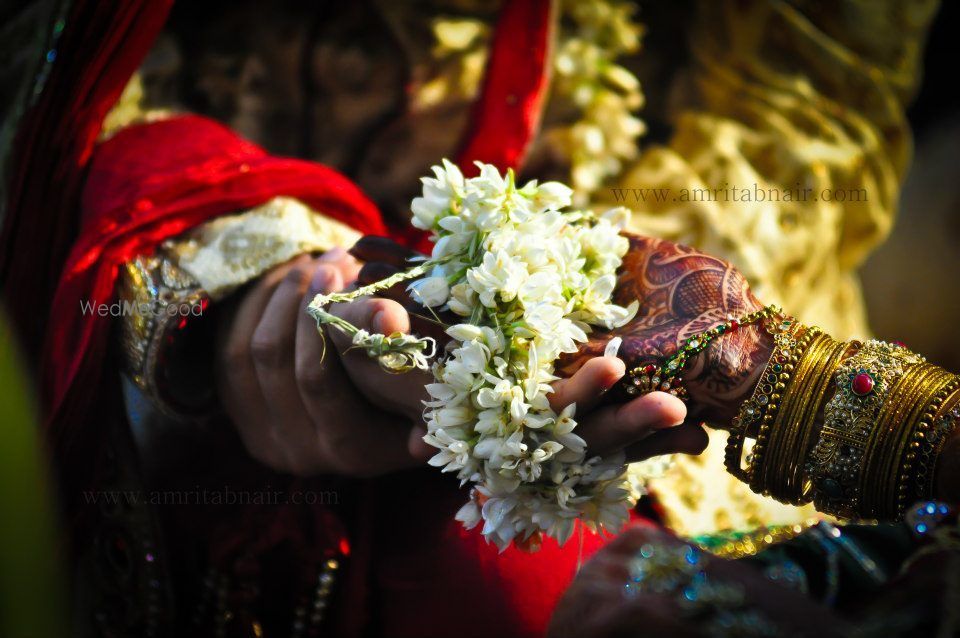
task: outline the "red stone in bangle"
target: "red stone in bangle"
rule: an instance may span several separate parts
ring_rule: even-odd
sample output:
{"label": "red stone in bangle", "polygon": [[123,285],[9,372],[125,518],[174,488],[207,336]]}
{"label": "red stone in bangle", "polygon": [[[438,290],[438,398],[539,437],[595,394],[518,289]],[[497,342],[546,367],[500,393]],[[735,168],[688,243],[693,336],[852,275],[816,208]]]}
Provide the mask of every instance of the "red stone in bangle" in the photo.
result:
{"label": "red stone in bangle", "polygon": [[874,379],[868,374],[864,372],[861,372],[854,377],[851,384],[851,389],[853,393],[859,396],[864,396],[868,394],[873,390],[875,383]]}

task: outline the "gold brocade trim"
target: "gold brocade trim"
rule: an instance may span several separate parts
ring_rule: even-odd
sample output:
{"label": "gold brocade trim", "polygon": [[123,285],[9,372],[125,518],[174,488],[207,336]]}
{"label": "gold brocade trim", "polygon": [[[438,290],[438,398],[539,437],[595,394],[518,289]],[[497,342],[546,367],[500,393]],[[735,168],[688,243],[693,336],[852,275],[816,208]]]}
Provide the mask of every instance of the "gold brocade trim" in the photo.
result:
{"label": "gold brocade trim", "polygon": [[189,317],[201,315],[208,296],[196,280],[159,254],[139,256],[123,265],[119,279],[118,292],[120,321],[120,337],[125,371],[131,380],[167,415],[176,417],[181,416],[180,412],[162,392],[158,384],[158,363],[165,336],[180,322]]}
{"label": "gold brocade trim", "polygon": [[220,300],[242,285],[256,278],[266,271],[301,254],[326,250],[334,246],[350,246],[360,238],[360,233],[340,222],[316,213],[295,199],[284,197],[277,197],[260,206],[240,214],[219,217],[163,244],[163,251],[178,267],[191,274],[207,292],[213,301]]}
{"label": "gold brocade trim", "polygon": [[123,265],[118,286],[118,314],[122,316],[120,334],[126,372],[132,381],[165,413],[174,416],[181,415],[169,397],[165,397],[157,384],[161,351],[171,330],[192,317],[200,315],[208,303],[221,300],[241,286],[258,277],[268,270],[304,253],[325,251],[333,246],[350,246],[361,236],[358,232],[341,223],[317,213],[293,198],[278,197],[243,213],[216,218],[162,244],[154,254],[139,256]]}

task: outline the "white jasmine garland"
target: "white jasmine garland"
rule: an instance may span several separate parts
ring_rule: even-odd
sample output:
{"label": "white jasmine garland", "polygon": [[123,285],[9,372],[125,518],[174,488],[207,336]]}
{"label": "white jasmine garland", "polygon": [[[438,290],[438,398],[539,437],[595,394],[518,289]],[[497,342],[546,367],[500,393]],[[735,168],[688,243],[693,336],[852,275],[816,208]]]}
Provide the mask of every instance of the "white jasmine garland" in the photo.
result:
{"label": "white jasmine garland", "polygon": [[[630,212],[620,207],[602,215],[570,210],[572,190],[559,182],[515,184],[512,171],[502,176],[494,166],[478,163],[480,176],[468,179],[446,159],[423,181],[423,193],[412,201],[413,226],[433,232],[432,257],[409,272],[352,293],[316,297],[309,310],[321,322],[345,329],[321,307],[395,284],[401,278],[418,278],[408,286],[412,296],[428,307],[462,317],[462,322],[445,328],[450,341],[431,366],[434,382],[427,385],[424,418],[428,431],[423,440],[439,451],[428,462],[474,486],[470,500],[455,516],[469,529],[483,523],[482,534],[502,550],[514,542],[530,541],[545,533],[563,543],[570,537],[578,520],[591,530],[617,531],[627,521],[630,499],[623,456],[588,457],[585,442],[576,434],[575,405],[556,413],[550,406],[555,361],[564,353],[575,353],[594,327],[613,328],[626,324],[638,310],[636,302],[625,308],[611,302],[618,268],[630,244],[621,234]],[[409,367],[423,367],[427,344],[417,350],[410,339],[394,341],[405,349],[403,360]],[[371,346],[371,336],[364,333],[354,339],[384,363],[390,341],[388,337]],[[395,356],[384,364],[397,371]]]}

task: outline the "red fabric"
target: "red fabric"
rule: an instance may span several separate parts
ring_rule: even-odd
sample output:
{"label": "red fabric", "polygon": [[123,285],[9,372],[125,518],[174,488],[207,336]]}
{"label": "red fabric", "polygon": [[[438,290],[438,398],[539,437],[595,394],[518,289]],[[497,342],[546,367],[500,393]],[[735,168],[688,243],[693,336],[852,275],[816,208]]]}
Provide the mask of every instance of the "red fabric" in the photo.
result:
{"label": "red fabric", "polygon": [[[435,469],[426,468],[371,481],[359,496],[365,509],[353,524],[354,552],[364,557],[365,574],[345,573],[343,598],[350,602],[341,610],[334,636],[380,635],[401,638],[464,638],[502,636],[531,638],[543,635],[554,607],[574,576],[581,553],[577,532],[563,548],[546,538],[540,551],[530,554],[511,547],[501,554],[479,534],[479,528],[467,531],[453,517],[469,494],[448,476],[438,476]],[[611,538],[584,532],[582,560],[586,561]],[[377,619],[371,635],[369,624],[371,618]],[[351,559],[351,570],[359,566]]]}
{"label": "red fabric", "polygon": [[539,125],[549,86],[550,46],[554,19],[552,0],[512,0],[504,4],[495,31],[480,96],[474,106],[471,127],[464,140],[457,162],[466,175],[475,175],[477,170],[472,162],[477,161],[493,164],[503,171],[509,168],[519,168]]}
{"label": "red fabric", "polygon": [[109,317],[81,314],[80,303],[110,303],[120,266],[136,255],[150,251],[159,243],[213,217],[257,205],[279,195],[291,196],[367,234],[382,234],[386,232],[375,205],[350,181],[328,167],[305,161],[273,157],[212,120],[196,116],[186,116],[126,129],[98,147],[82,198],[81,233],[69,256],[53,301],[51,327],[45,343],[44,370],[45,405],[49,406],[51,434],[60,445],[69,445],[71,417],[85,412],[102,368],[102,354],[109,335]]}
{"label": "red fabric", "polygon": [[56,46],[57,55],[40,98],[22,120],[14,146],[7,207],[0,245],[0,273],[6,305],[28,354],[34,359],[39,352],[47,318],[37,309],[48,309],[65,257],[76,237],[78,204],[85,170],[103,120],[160,31],[173,0],[74,0],[66,20],[66,26]]}

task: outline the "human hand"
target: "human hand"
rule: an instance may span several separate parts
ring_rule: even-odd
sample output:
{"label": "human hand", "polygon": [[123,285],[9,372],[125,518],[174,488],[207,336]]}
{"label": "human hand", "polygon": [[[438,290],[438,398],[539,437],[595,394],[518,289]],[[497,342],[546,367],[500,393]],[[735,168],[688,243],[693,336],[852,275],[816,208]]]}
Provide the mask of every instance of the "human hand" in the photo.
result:
{"label": "human hand", "polygon": [[[624,259],[614,296],[615,303],[626,305],[636,300],[640,305],[635,318],[625,326],[611,332],[623,338],[619,353],[630,369],[660,360],[677,352],[679,345],[689,337],[723,323],[729,316],[740,317],[763,307],[753,295],[744,276],[728,262],[697,250],[659,239],[628,234],[630,248]],[[772,349],[772,339],[757,325],[749,325],[716,339],[692,362],[683,376],[690,398],[691,417],[718,425],[728,425],[735,415],[737,407],[751,392]],[[595,331],[586,345],[576,354],[561,360],[557,367],[568,375],[586,360],[603,352],[611,333],[604,331]]]}
{"label": "human hand", "polygon": [[[553,383],[554,393],[549,396],[552,408],[558,413],[570,404],[575,402],[578,422],[577,434],[586,440],[589,455],[607,455],[623,450],[630,462],[670,453],[700,454],[707,445],[707,436],[700,426],[692,422],[684,423],[686,409],[682,402],[669,394],[657,392],[617,405],[608,405],[603,400],[605,393],[625,375],[624,361],[615,357],[594,356],[584,361],[569,377]],[[410,415],[418,415],[422,412],[423,385],[433,380],[425,373],[405,373],[412,383],[405,385],[390,381],[397,376],[383,372],[375,362],[359,351],[349,352],[350,339],[334,331],[331,336],[338,347],[355,383],[370,399],[382,407]],[[435,325],[419,315],[424,309],[408,296],[403,284],[383,293],[391,298],[368,299],[333,306],[331,312],[368,331],[409,331],[412,321],[416,333],[438,335]],[[358,278],[360,285],[370,284],[389,276],[408,265],[408,259],[416,253],[384,238],[367,237],[362,239],[350,252],[367,261]],[[374,314],[385,323],[378,326],[367,325]]]}
{"label": "human hand", "polygon": [[419,464],[419,460],[410,454],[411,424],[375,407],[354,389],[333,348],[326,349],[315,322],[304,310],[313,295],[341,290],[356,278],[360,265],[342,249],[335,249],[318,258],[302,256],[268,272],[239,298],[232,312],[226,312],[217,346],[216,377],[221,402],[251,456],[270,468],[300,476],[330,473],[351,476],[371,476]]}
{"label": "human hand", "polygon": [[[599,638],[642,635],[680,637],[710,635],[766,635],[731,629],[725,634],[711,633],[710,622],[717,617],[705,609],[695,613],[684,596],[684,587],[691,582],[696,571],[703,571],[707,584],[720,586],[732,600],[741,599],[739,603],[728,602],[720,605],[741,621],[753,620],[755,629],[759,624],[773,629],[778,635],[815,636],[826,638],[845,635],[846,623],[830,610],[797,591],[771,581],[753,566],[696,553],[697,566],[691,569],[686,561],[686,543],[663,531],[650,527],[633,527],[626,530],[597,553],[579,572],[576,578],[556,607],[548,629],[547,638],[565,638],[579,636],[595,636]],[[625,594],[630,575],[629,564],[642,548],[654,554],[680,556],[677,567],[660,567],[655,572],[675,576],[676,585],[657,592],[647,580],[637,584],[632,595]]]}

